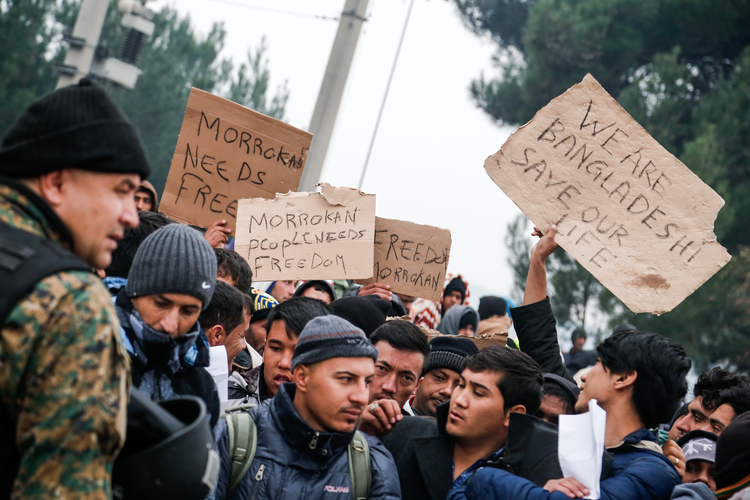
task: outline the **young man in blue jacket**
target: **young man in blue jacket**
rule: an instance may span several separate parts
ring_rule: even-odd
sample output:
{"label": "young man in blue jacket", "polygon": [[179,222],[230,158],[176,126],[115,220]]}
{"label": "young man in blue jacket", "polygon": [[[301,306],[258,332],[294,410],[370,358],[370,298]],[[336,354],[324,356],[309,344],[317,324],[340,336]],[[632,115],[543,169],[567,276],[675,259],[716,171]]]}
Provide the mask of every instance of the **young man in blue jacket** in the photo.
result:
{"label": "young man in blue jacket", "polygon": [[[250,467],[234,491],[228,491],[231,473],[229,438],[226,433],[218,440],[222,460],[216,499],[251,500],[287,498],[326,499],[350,498],[354,486],[350,475],[348,448],[355,434],[358,421],[369,398],[368,386],[373,377],[378,351],[359,328],[340,317],[328,315],[314,318],[307,323],[298,339],[291,365],[293,383],[283,383],[271,401],[249,410],[257,429],[257,448]],[[370,457],[370,486],[368,498],[375,500],[397,500],[401,498],[397,471],[392,456],[375,437],[366,436]]]}
{"label": "young man in blue jacket", "polygon": [[[653,433],[649,430],[670,419],[687,391],[685,377],[691,366],[683,348],[669,339],[647,332],[629,331],[613,335],[597,347],[599,358],[590,372],[583,378],[584,386],[576,404],[576,412],[585,412],[592,398],[607,412],[605,435],[605,449],[615,457],[610,472],[600,483],[602,500],[668,500],[675,485],[681,484],[681,479],[674,466],[663,454]],[[542,488],[502,470],[485,468],[476,472],[465,487],[452,490],[449,499],[474,499],[563,500],[570,498],[581,498],[590,492],[573,478],[550,480]],[[554,229],[540,241],[540,246],[554,237]]]}

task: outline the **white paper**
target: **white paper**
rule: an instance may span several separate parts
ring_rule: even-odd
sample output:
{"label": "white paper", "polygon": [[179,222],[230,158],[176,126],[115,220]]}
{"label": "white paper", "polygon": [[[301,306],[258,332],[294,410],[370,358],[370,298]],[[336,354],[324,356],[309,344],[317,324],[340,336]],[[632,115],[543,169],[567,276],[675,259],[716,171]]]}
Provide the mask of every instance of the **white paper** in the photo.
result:
{"label": "white paper", "polygon": [[573,477],[591,491],[585,498],[595,500],[600,499],[600,487],[599,483],[602,467],[602,458],[604,450],[604,440],[606,421],[606,412],[599,407],[596,400],[589,400],[589,412],[578,415],[560,415],[559,420],[558,447],[558,457],[562,472],[564,477]]}
{"label": "white paper", "polygon": [[228,401],[228,357],[224,345],[210,347],[209,354],[209,358],[210,364],[206,369],[213,379],[217,387],[220,401],[220,403]]}

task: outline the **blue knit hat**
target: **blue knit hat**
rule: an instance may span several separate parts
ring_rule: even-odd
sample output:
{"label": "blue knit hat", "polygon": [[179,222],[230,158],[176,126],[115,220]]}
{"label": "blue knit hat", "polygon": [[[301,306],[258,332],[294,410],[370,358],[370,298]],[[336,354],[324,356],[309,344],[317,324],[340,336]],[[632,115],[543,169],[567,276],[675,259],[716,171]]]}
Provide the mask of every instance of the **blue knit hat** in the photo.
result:
{"label": "blue knit hat", "polygon": [[338,357],[369,357],[376,361],[378,357],[378,351],[366,337],[363,331],[344,319],[334,315],[314,317],[307,323],[299,336],[292,360],[291,368],[292,372],[298,364],[311,364]]}

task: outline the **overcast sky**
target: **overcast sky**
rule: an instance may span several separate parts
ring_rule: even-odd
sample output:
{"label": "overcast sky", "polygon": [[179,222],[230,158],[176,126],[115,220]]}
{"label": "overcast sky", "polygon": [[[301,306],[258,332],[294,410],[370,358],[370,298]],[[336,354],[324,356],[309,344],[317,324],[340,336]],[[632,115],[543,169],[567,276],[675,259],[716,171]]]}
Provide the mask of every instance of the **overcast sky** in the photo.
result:
{"label": "overcast sky", "polygon": [[[468,89],[471,80],[483,73],[494,77],[498,70],[492,66],[493,44],[474,35],[463,26],[454,3],[443,0],[416,0],[363,186],[365,192],[377,194],[377,216],[395,218],[451,229],[453,242],[448,272],[463,273],[470,282],[473,298],[492,293],[508,296],[512,281],[504,240],[507,223],[521,212],[487,176],[482,165],[486,157],[498,151],[513,129],[499,127],[471,101]],[[182,13],[189,14],[198,32],[204,37],[214,22],[224,22],[227,34],[224,56],[243,63],[249,48],[256,48],[265,35],[273,90],[285,80],[291,93],[286,109],[286,121],[307,131],[337,28],[337,19],[345,0],[151,0],[148,5],[155,10],[168,3]],[[406,0],[371,0],[369,17],[361,35],[321,180],[336,186],[357,187],[410,1]]]}

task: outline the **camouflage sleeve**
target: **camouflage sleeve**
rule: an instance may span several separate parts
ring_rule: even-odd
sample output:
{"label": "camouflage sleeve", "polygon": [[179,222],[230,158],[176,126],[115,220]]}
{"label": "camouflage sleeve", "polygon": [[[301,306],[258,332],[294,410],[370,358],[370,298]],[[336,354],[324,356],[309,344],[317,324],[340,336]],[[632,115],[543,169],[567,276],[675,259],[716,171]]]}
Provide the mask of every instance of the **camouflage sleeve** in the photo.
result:
{"label": "camouflage sleeve", "polygon": [[16,425],[16,441],[20,457],[20,467],[13,489],[12,498],[66,498],[99,499],[111,498],[111,474],[113,461],[125,438],[126,410],[129,361],[119,339],[119,324],[108,292],[95,276],[82,272],[67,272],[51,276],[40,282],[29,296],[15,307],[0,331],[0,395]]}

